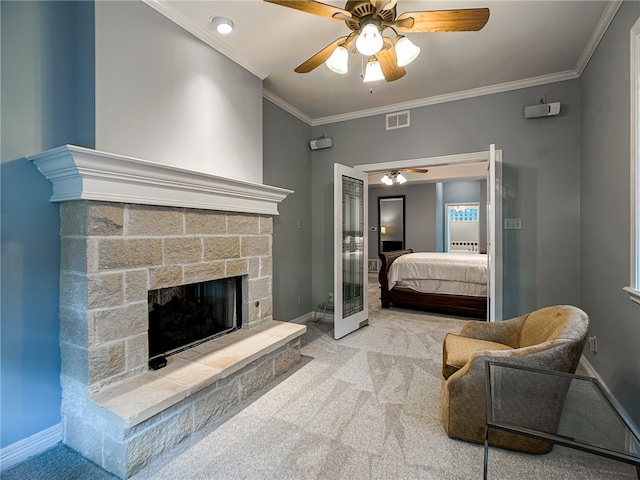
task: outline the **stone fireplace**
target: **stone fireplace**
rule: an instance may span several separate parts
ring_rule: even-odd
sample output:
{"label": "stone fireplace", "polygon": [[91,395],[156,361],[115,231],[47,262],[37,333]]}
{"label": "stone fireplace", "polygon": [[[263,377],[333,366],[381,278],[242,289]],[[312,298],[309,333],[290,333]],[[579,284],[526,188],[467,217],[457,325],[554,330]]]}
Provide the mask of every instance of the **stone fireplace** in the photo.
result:
{"label": "stone fireplace", "polygon": [[[227,179],[77,147],[66,146],[29,158],[54,185],[52,201],[60,201],[61,224],[60,333],[63,442],[109,471],[123,478],[133,475],[155,457],[204,426],[219,419],[226,409],[255,392],[300,360],[300,337],[307,327],[272,320],[272,229],[276,206],[290,191],[273,187]],[[239,304],[242,328],[167,357],[167,365],[157,370],[149,370],[149,291],[227,278],[241,278],[242,289]]]}

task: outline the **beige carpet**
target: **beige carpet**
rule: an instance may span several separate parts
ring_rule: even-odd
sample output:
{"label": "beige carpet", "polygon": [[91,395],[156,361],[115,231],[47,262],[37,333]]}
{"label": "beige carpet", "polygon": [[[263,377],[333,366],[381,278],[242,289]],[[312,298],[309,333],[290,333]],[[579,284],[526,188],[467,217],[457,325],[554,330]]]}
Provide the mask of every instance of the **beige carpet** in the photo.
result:
{"label": "beige carpet", "polygon": [[[442,340],[447,332],[459,330],[463,320],[398,309],[380,310],[376,286],[373,282],[370,287],[370,325],[337,341],[332,338],[332,325],[325,322],[309,323],[302,351],[304,358],[297,369],[255,395],[246,403],[229,414],[225,422],[198,432],[134,476],[134,480],[257,479],[478,479],[482,477],[483,446],[447,438],[442,424],[439,399],[441,382],[440,369]],[[637,479],[634,466],[557,446],[549,455],[533,456],[492,448],[489,457],[489,479]],[[103,471],[69,476],[51,458],[63,459],[68,468],[75,454],[58,445],[56,455],[44,455],[15,468],[3,479],[72,478],[98,480],[112,477]]]}
{"label": "beige carpet", "polygon": [[[370,283],[370,325],[337,341],[332,338],[332,326],[327,323],[310,323],[302,351],[306,361],[299,369],[260,395],[230,419],[214,430],[197,435],[135,476],[135,480],[152,479],[475,479],[482,477],[483,446],[448,439],[442,424],[439,399],[441,382],[440,370],[442,341],[447,332],[459,330],[463,320],[398,309],[383,310],[379,308],[377,283]],[[637,478],[633,466],[557,446],[549,455],[537,456],[492,449],[489,456],[489,476],[493,479],[598,479]]]}

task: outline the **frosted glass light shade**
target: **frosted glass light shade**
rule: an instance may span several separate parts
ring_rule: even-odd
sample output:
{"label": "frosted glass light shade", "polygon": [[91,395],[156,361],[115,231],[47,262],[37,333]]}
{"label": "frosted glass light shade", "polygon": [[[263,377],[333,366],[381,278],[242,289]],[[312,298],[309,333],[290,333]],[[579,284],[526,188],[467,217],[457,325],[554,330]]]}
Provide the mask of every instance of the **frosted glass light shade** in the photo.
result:
{"label": "frosted glass light shade", "polygon": [[327,59],[325,63],[328,68],[334,72],[340,74],[346,74],[348,71],[348,50],[343,46],[338,46],[333,52],[329,58]]}
{"label": "frosted glass light shade", "polygon": [[383,45],[383,39],[377,26],[371,23],[370,23],[363,27],[359,35],[356,40],[356,47],[359,53],[366,56],[370,56],[375,54],[380,51]]}
{"label": "frosted glass light shade", "polygon": [[399,172],[396,178],[396,182],[400,184],[407,182],[407,179],[400,173]]}
{"label": "frosted glass light shade", "polygon": [[375,60],[369,60],[366,66],[365,75],[363,81],[364,83],[378,81],[384,79],[384,75],[379,62],[376,58]]}
{"label": "frosted glass light shade", "polygon": [[401,36],[397,40],[395,44],[396,53],[397,59],[397,65],[401,67],[405,66],[412,62],[418,56],[420,52],[420,48],[415,45],[408,38]]}
{"label": "frosted glass light shade", "polygon": [[[386,173],[381,179],[381,182],[387,185],[392,185],[393,183],[393,182]],[[385,233],[387,232],[383,232],[383,234]]]}

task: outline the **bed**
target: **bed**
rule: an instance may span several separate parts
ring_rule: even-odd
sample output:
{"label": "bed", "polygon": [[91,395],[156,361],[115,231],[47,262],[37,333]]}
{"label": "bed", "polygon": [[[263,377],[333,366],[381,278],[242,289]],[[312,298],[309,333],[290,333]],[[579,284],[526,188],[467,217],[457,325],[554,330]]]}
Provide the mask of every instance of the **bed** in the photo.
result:
{"label": "bed", "polygon": [[388,308],[392,305],[400,307],[481,319],[486,319],[487,309],[487,279],[488,273],[487,256],[482,254],[426,252],[414,253],[412,249],[406,249],[379,253],[381,264],[379,275],[381,291],[381,308]]}

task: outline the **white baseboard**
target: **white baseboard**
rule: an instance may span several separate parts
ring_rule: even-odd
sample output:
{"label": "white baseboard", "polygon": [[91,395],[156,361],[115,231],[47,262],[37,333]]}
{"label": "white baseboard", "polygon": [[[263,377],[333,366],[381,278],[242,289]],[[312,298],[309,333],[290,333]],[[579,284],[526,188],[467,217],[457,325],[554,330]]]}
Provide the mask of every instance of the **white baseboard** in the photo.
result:
{"label": "white baseboard", "polygon": [[608,386],[600,376],[584,355],[582,355],[580,360],[580,364],[584,367],[587,372],[588,376],[596,378],[603,388],[616,407],[620,414],[630,425],[635,434],[640,437],[640,431],[626,411],[618,401]]}
{"label": "white baseboard", "polygon": [[305,314],[290,321],[292,323],[300,324],[304,324],[311,320],[313,320],[313,312],[309,312]]}
{"label": "white baseboard", "polygon": [[294,319],[290,320],[291,323],[304,324],[313,321],[315,322],[320,321],[324,322],[333,323],[334,319],[333,310],[333,306],[329,311],[332,313],[327,313],[323,311],[322,307],[318,307],[316,311],[307,313],[301,316]]}
{"label": "white baseboard", "polygon": [[62,425],[59,423],[36,434],[0,449],[0,471],[3,471],[14,466],[30,457],[43,452],[54,446],[62,440]]}
{"label": "white baseboard", "polygon": [[331,314],[318,314],[314,319],[314,321],[318,321],[330,323],[334,323],[334,316],[331,312]]}
{"label": "white baseboard", "polygon": [[316,309],[313,315],[313,319],[317,322],[320,321],[330,323],[334,323],[334,307],[333,303],[321,303]]}

